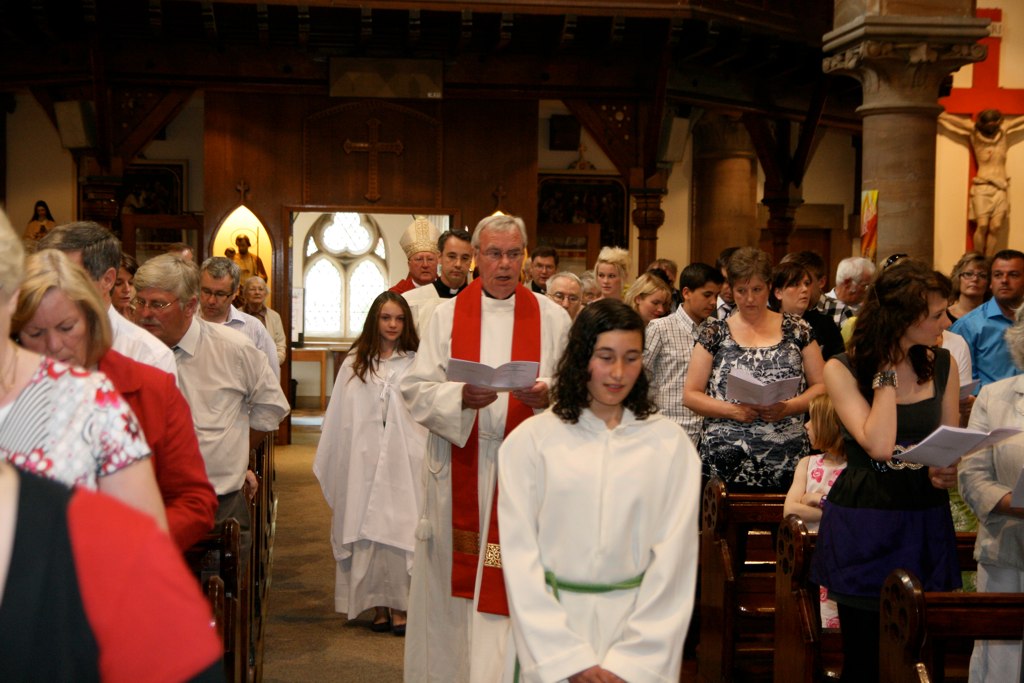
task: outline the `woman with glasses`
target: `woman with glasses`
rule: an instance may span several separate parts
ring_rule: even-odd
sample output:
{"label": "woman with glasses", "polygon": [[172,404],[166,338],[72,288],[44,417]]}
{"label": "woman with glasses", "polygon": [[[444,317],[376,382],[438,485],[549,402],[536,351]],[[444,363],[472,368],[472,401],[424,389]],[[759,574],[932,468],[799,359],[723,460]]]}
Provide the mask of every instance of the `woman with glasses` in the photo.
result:
{"label": "woman with glasses", "polygon": [[975,251],[971,251],[964,254],[955,265],[950,276],[952,283],[952,292],[947,310],[947,315],[952,323],[956,321],[985,302],[990,297],[989,280],[990,265],[986,257]]}
{"label": "woman with glasses", "polygon": [[[111,335],[108,319],[94,286],[84,270],[71,262],[62,251],[44,250],[26,258],[25,275],[12,319],[12,332],[24,349],[50,357],[45,363],[69,369],[70,373],[82,373],[81,368],[101,371],[136,415],[140,423],[128,425],[123,422],[124,404],[117,399],[121,407],[113,426],[136,439],[143,439],[153,457],[153,465],[143,464],[150,480],[155,475],[155,486],[165,508],[168,530],[176,545],[183,550],[194,544],[213,526],[217,500],[208,479],[193,426],[191,412],[172,375],[124,356],[111,349]],[[115,473],[99,479],[99,490],[110,492],[108,485],[120,475]],[[114,435],[106,435],[99,445],[103,447]],[[136,486],[130,477],[125,486]]]}

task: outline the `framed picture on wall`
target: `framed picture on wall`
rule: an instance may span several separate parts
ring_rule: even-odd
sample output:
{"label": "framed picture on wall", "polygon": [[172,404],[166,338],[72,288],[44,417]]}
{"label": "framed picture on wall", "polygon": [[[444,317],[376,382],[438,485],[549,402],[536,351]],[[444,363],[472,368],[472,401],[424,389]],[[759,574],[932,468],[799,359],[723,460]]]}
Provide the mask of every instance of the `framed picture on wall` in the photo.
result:
{"label": "framed picture on wall", "polygon": [[628,204],[626,187],[619,177],[604,176],[552,175],[540,175],[538,198],[538,224],[600,224],[600,246],[627,246],[627,216]]}
{"label": "framed picture on wall", "polygon": [[122,214],[162,215],[178,215],[184,213],[187,207],[188,161],[148,161],[139,160],[126,167],[119,199]]}

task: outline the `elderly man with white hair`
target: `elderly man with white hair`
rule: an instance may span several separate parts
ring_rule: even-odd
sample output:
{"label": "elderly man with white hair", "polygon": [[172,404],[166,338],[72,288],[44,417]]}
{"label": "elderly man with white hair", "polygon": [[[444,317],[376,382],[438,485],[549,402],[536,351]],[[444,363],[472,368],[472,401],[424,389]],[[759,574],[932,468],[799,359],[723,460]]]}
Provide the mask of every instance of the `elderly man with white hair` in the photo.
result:
{"label": "elderly man with white hair", "polygon": [[849,257],[840,261],[837,267],[835,285],[833,289],[824,296],[818,306],[818,310],[832,317],[837,326],[841,328],[843,324],[848,318],[855,316],[860,307],[867,289],[873,278],[876,270],[875,265],[868,259],[861,257]]}
{"label": "elderly man with white hair", "polygon": [[574,321],[582,308],[583,300],[583,286],[579,277],[568,271],[562,271],[548,278],[546,285],[546,295],[565,309],[569,315],[571,320]]}
{"label": "elderly man with white hair", "polygon": [[[547,407],[550,379],[567,340],[570,323],[567,313],[547,297],[530,291],[519,282],[526,241],[525,225],[518,217],[496,214],[479,221],[471,240],[480,274],[459,296],[441,302],[426,325],[414,365],[401,382],[401,391],[414,419],[430,431],[424,468],[425,492],[424,514],[418,525],[406,632],[405,681],[494,681],[511,678],[515,663],[501,566],[495,502],[498,449],[508,433],[523,420]],[[527,387],[499,393],[492,389],[447,379],[452,358],[499,366],[511,360],[538,362],[538,377]]]}

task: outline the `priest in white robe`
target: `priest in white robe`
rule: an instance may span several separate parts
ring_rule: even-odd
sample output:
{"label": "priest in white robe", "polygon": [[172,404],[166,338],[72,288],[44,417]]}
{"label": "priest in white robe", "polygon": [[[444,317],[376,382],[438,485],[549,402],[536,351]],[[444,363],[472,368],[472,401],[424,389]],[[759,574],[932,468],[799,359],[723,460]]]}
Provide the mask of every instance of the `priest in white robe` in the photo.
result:
{"label": "priest in white robe", "polygon": [[[405,656],[405,680],[456,683],[467,681],[494,682],[515,668],[496,532],[490,525],[496,487],[498,449],[510,427],[547,406],[550,377],[565,346],[570,320],[565,311],[545,297],[531,292],[518,283],[527,238],[522,219],[498,214],[480,221],[471,239],[481,276],[457,297],[439,305],[424,328],[416,362],[400,386],[413,418],[430,430],[424,469],[424,511],[417,530],[416,558],[413,570]],[[452,356],[496,367],[510,360],[538,360],[538,379],[531,388],[500,393],[447,379],[447,367]],[[466,466],[476,481],[474,501],[468,492]],[[467,517],[478,521],[469,529],[462,523]]]}

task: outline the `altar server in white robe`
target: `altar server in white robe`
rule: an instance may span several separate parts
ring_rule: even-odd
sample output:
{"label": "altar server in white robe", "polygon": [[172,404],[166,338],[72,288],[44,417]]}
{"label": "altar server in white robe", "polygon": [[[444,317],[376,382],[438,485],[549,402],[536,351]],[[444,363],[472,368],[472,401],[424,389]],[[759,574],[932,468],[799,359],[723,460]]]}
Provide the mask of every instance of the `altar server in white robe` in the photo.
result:
{"label": "altar server in white robe", "polygon": [[[526,241],[525,226],[520,218],[497,214],[479,221],[471,240],[480,276],[455,298],[440,304],[424,327],[422,342],[412,369],[400,385],[413,417],[430,430],[423,477],[425,494],[424,511],[418,527],[405,654],[405,680],[456,683],[466,681],[492,683],[514,668],[495,517],[492,513],[496,488],[498,448],[510,429],[548,404],[549,379],[564,348],[570,322],[566,312],[552,301],[521,286],[519,279]],[[499,393],[486,388],[446,380],[450,358],[476,361],[495,367],[512,360],[539,361],[538,379],[528,388]]]}
{"label": "altar server in white robe", "polygon": [[371,628],[378,632],[391,630],[397,635],[404,634],[417,521],[421,502],[420,479],[427,431],[412,419],[398,390],[399,382],[411,368],[419,341],[407,302],[398,294],[388,291],[378,296],[371,306],[362,331],[345,360],[335,382],[313,468],[332,511],[331,543],[336,564],[335,610],[353,620],[370,607],[376,608]]}
{"label": "altar server in white robe", "polygon": [[666,682],[679,680],[684,641],[693,609],[698,553],[697,531],[701,473],[699,457],[679,424],[656,413],[648,397],[648,383],[643,372],[643,321],[624,303],[607,298],[587,306],[577,318],[556,376],[552,409],[526,421],[507,437],[499,452],[499,514],[503,563],[521,681],[595,681]]}

